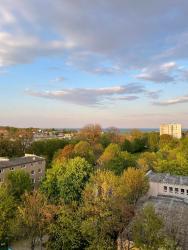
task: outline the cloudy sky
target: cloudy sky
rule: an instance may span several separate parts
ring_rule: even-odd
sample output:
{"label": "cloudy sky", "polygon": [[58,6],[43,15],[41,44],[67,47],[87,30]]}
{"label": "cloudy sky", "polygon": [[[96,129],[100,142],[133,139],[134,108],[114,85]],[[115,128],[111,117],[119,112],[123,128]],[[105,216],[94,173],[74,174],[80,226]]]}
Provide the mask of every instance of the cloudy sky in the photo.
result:
{"label": "cloudy sky", "polygon": [[161,122],[179,122],[188,128],[188,0],[182,0],[75,0],[0,0],[0,125],[12,125],[22,127],[79,127],[89,123],[99,123],[104,127],[112,126],[121,127],[158,127]]}

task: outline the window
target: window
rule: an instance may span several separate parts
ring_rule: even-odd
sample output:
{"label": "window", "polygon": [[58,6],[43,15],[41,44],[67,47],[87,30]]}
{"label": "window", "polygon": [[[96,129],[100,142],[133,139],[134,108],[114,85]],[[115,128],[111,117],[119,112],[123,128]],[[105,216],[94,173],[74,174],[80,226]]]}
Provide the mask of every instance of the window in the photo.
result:
{"label": "window", "polygon": [[39,177],[38,178],[39,183],[42,179],[42,176],[41,176]]}
{"label": "window", "polygon": [[173,193],[173,187],[169,187],[169,192],[172,193]]}
{"label": "window", "polygon": [[34,169],[33,171],[32,169],[31,174],[34,175],[35,173]]}
{"label": "window", "polygon": [[188,194],[188,189],[187,191],[187,196]]}
{"label": "window", "polygon": [[11,167],[10,170],[13,171],[14,169],[14,167]]}
{"label": "window", "polygon": [[184,189],[181,189],[181,194],[184,194]]}
{"label": "window", "polygon": [[175,193],[178,194],[179,193],[179,189],[177,188],[175,188]]}
{"label": "window", "polygon": [[35,183],[35,179],[32,179],[32,183],[34,184]]}
{"label": "window", "polygon": [[4,171],[4,169],[0,169],[0,173],[3,173]]}
{"label": "window", "polygon": [[22,165],[21,168],[26,168],[26,165]]}
{"label": "window", "polygon": [[167,186],[164,186],[164,192],[167,192]]}
{"label": "window", "polygon": [[38,169],[38,173],[42,173],[42,170],[40,169]]}

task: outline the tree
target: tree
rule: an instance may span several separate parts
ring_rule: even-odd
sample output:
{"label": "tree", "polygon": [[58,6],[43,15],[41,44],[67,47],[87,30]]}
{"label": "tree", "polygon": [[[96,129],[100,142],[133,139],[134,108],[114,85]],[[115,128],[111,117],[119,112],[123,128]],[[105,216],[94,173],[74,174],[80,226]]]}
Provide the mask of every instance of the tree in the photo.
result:
{"label": "tree", "polygon": [[111,170],[115,173],[117,174],[121,174],[123,170],[124,170],[126,166],[126,161],[123,152],[121,152],[121,149],[119,145],[117,144],[113,144],[111,143],[105,150],[98,160],[99,165],[106,169]]}
{"label": "tree", "polygon": [[134,220],[133,227],[132,225],[133,239],[135,245],[141,249],[146,250],[154,250],[159,249],[164,246],[165,240],[165,236],[163,232],[164,225],[163,222],[162,218],[161,218],[156,214],[154,209],[152,205],[147,205],[141,210]]}
{"label": "tree", "polygon": [[53,161],[52,166],[52,168],[47,170],[46,174],[46,178],[43,181],[41,187],[42,192],[44,192],[49,201],[56,204],[59,203],[61,197],[60,194],[60,189],[58,180],[60,176],[61,176],[65,173],[66,169],[67,160],[64,158],[60,161]]}
{"label": "tree", "polygon": [[93,163],[94,161],[94,153],[92,148],[88,142],[84,141],[80,141],[80,142],[76,144],[74,148],[74,152],[75,156],[79,156],[86,159],[88,162]]}
{"label": "tree", "polygon": [[123,151],[132,152],[132,148],[131,143],[128,139],[125,139],[121,146],[121,147]]}
{"label": "tree", "polygon": [[62,161],[63,159],[64,158],[69,159],[74,157],[74,146],[73,144],[70,144],[66,145],[63,149],[59,149],[55,154],[54,157],[54,161]]}
{"label": "tree", "polygon": [[23,234],[27,236],[31,241],[31,250],[34,250],[36,246],[37,240],[41,241],[40,242],[41,250],[42,248],[42,244],[43,236],[47,234],[49,229],[49,226],[53,220],[56,212],[56,208],[52,205],[48,205],[47,200],[43,194],[38,191],[34,191],[32,194],[26,193],[25,194],[23,198],[22,205],[18,207],[19,212],[20,224],[23,230]]}
{"label": "tree", "polygon": [[42,140],[33,142],[28,150],[29,153],[33,153],[40,156],[44,156],[46,158],[47,166],[49,166],[50,165],[54,155],[59,149],[63,149],[66,144],[67,146],[68,141],[60,139],[50,139],[48,140]]}
{"label": "tree", "polygon": [[111,128],[108,128],[107,132],[109,139],[111,143],[119,143],[120,141],[120,133],[119,129],[118,129],[114,127],[109,127]]}
{"label": "tree", "polygon": [[135,138],[132,142],[131,146],[132,150],[132,153],[137,153],[142,152],[146,150],[147,144],[146,137],[138,137],[140,138]]}
{"label": "tree", "polygon": [[41,187],[43,191],[51,202],[55,203],[59,203],[62,199],[65,203],[70,203],[73,201],[80,201],[82,192],[88,180],[90,175],[93,170],[92,166],[83,158],[77,157],[76,158],[67,160],[64,159],[62,162],[57,162],[53,163],[52,168],[47,171],[46,178],[43,182]]}
{"label": "tree", "polygon": [[110,161],[111,160],[115,158],[120,156],[121,154],[121,150],[119,145],[117,144],[115,144],[111,143],[105,150],[104,152],[99,159],[99,163],[102,165],[104,165]]}
{"label": "tree", "polygon": [[65,172],[58,176],[58,186],[60,191],[60,195],[63,199],[65,203],[69,203],[73,201],[80,201],[81,199],[82,192],[89,178],[92,171],[92,167],[84,158],[76,157],[76,158],[68,160],[66,164],[66,167]]}
{"label": "tree", "polygon": [[117,239],[119,235],[124,229],[128,224],[134,213],[134,211],[131,206],[129,206],[124,198],[124,194],[119,192],[119,184],[120,177],[116,176],[110,171],[98,171],[92,175],[89,182],[86,186],[83,196],[83,207],[81,208],[83,217],[81,228],[83,236],[87,241],[89,245],[87,249],[91,249],[92,250],[96,249],[100,250],[111,249],[116,249]]}
{"label": "tree", "polygon": [[143,137],[143,135],[142,131],[141,131],[138,129],[132,129],[130,133],[131,139],[133,140],[138,139]]}
{"label": "tree", "polygon": [[78,138],[81,140],[83,140],[87,141],[92,145],[99,142],[101,136],[102,130],[101,126],[98,124],[91,124],[87,125],[80,130],[78,134]]}
{"label": "tree", "polygon": [[154,170],[156,167],[158,163],[158,159],[156,153],[152,152],[145,152],[141,154],[137,162],[140,168],[142,168],[146,173],[149,170]]}
{"label": "tree", "polygon": [[159,140],[160,149],[166,148],[168,149],[172,149],[178,145],[179,141],[178,139],[174,138],[170,135],[166,134],[164,134],[160,136],[160,142]]}
{"label": "tree", "polygon": [[148,133],[147,137],[148,141],[148,147],[150,151],[152,151],[156,152],[159,148],[159,142],[160,136],[159,138],[159,133],[153,132],[149,133]]}
{"label": "tree", "polygon": [[13,196],[16,200],[21,200],[21,196],[27,191],[28,192],[32,190],[32,182],[29,173],[26,172],[26,171],[19,169],[8,173],[5,179],[5,184],[7,188],[9,194]]}
{"label": "tree", "polygon": [[126,195],[126,198],[129,203],[135,205],[139,199],[141,197],[147,192],[149,187],[148,180],[143,170],[139,169],[131,168],[131,167],[124,171],[121,177],[121,192]]}
{"label": "tree", "polygon": [[48,243],[47,244],[47,248],[51,250],[70,250],[70,249],[74,250],[85,249],[85,241],[81,233],[81,224],[82,216],[76,203],[72,203],[68,205],[63,204],[60,208],[60,211],[58,212],[56,220],[50,226]]}
{"label": "tree", "polygon": [[4,139],[1,138],[0,141],[0,157],[7,157],[11,158],[23,156],[24,154],[24,148],[23,141],[19,139],[14,140]]}
{"label": "tree", "polygon": [[15,225],[16,207],[16,203],[13,196],[12,196],[7,192],[6,188],[0,187],[0,246],[2,242],[3,243],[8,243],[13,237],[15,233]]}

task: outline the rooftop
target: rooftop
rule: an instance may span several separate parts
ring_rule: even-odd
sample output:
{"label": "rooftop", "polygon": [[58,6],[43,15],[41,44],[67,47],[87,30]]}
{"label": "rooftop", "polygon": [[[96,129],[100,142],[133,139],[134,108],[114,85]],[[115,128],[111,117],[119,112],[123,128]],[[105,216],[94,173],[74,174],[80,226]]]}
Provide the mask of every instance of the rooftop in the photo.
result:
{"label": "rooftop", "polygon": [[40,161],[44,161],[45,159],[42,157],[41,157],[34,155],[25,155],[24,157],[20,157],[12,159],[9,159],[1,158],[0,163],[0,169],[22,165],[36,162]]}
{"label": "rooftop", "polygon": [[177,238],[182,249],[188,249],[188,222],[187,224],[188,216],[188,204],[187,204],[180,199],[169,197],[163,197],[157,196],[159,197],[153,197],[148,200],[145,204],[152,204],[155,208],[156,212],[162,216],[164,220],[165,224],[165,228],[169,231],[176,234],[176,240]]}
{"label": "rooftop", "polygon": [[164,183],[168,184],[179,185],[184,185],[188,186],[188,176],[175,176],[171,175],[168,173],[154,173],[153,171],[149,171],[147,174],[148,177],[150,182]]}

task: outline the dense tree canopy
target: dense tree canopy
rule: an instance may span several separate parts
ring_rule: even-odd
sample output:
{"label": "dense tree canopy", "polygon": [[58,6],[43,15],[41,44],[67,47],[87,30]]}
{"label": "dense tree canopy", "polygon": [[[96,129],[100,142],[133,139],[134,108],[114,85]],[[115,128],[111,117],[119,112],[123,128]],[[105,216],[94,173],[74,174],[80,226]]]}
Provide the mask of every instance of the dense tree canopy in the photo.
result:
{"label": "dense tree canopy", "polygon": [[[157,132],[144,133],[136,129],[129,133],[122,133],[118,130],[113,128],[102,131],[101,126],[93,124],[85,127],[79,131],[76,139],[68,141],[62,140],[45,140],[32,143],[29,152],[46,157],[48,165],[45,177],[38,191],[32,191],[29,175],[21,170],[8,173],[4,186],[0,190],[0,242],[8,237],[12,239],[14,235],[13,228],[15,232],[22,230],[23,235],[31,238],[31,248],[35,247],[36,239],[42,239],[45,234],[49,236],[47,244],[48,249],[55,250],[65,249],[86,250],[112,250],[117,249],[117,239],[131,228],[133,239],[138,247],[142,249],[157,249],[161,246],[167,246],[167,238],[161,234],[163,227],[162,219],[157,216],[153,208],[147,207],[140,212],[132,223],[138,201],[148,191],[148,180],[145,174],[150,169],[157,172],[166,172],[178,175],[188,175],[188,139],[184,138],[180,140],[174,139],[168,135],[160,136]],[[24,151],[23,144],[18,141],[12,144],[8,141],[0,139],[0,156],[18,156]],[[19,226],[19,230],[15,230],[15,226]],[[18,144],[22,147],[17,151]],[[19,211],[16,216],[17,207]],[[14,223],[17,217],[19,220]]]}
{"label": "dense tree canopy", "polygon": [[15,217],[17,206],[16,201],[15,203],[14,197],[9,194],[8,193],[6,189],[7,188],[0,187],[0,244],[5,242],[9,242],[12,238],[14,236],[15,226]]}
{"label": "dense tree canopy", "polygon": [[28,192],[32,190],[32,182],[29,173],[26,172],[26,171],[19,169],[21,170],[16,170],[8,173],[5,179],[5,183],[8,193],[13,196],[16,200],[20,200],[22,195],[27,191]]}
{"label": "dense tree canopy", "polygon": [[57,150],[62,149],[63,149],[65,145],[67,145],[68,142],[66,140],[58,139],[50,139],[48,140],[42,140],[33,142],[28,150],[29,153],[32,153],[40,156],[44,156],[46,158],[47,164],[50,164],[52,160],[54,155]]}
{"label": "dense tree canopy", "polygon": [[25,148],[24,143],[21,139],[17,139],[13,140],[0,138],[0,157],[5,157],[12,158],[19,157],[24,155],[24,150]]}

